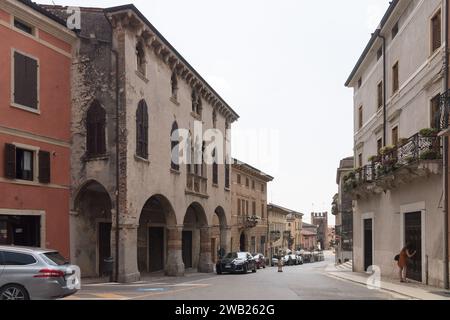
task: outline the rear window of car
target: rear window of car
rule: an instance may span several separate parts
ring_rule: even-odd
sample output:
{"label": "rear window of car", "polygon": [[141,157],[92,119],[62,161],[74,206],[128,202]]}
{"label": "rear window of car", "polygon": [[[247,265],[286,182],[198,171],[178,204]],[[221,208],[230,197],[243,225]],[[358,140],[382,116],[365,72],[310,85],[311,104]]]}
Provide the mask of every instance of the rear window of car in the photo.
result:
{"label": "rear window of car", "polygon": [[68,263],[68,262],[63,256],[58,253],[60,252],[49,252],[42,254],[43,257],[46,262],[52,265],[58,266],[67,265]]}
{"label": "rear window of car", "polygon": [[22,266],[31,265],[35,263],[36,263],[36,259],[31,255],[22,253],[5,251],[0,252],[0,257],[2,254],[3,258],[1,262],[3,264],[1,265],[14,266]]}

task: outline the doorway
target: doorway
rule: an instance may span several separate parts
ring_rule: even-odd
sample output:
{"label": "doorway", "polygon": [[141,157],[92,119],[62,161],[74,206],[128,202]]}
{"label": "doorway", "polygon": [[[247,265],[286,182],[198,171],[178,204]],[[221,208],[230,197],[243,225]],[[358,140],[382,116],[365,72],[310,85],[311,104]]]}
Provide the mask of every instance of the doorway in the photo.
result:
{"label": "doorway", "polygon": [[368,268],[373,265],[373,220],[371,219],[365,219],[363,223],[364,223],[364,269],[366,272]]}
{"label": "doorway", "polygon": [[240,251],[242,252],[246,252],[246,237],[244,233],[242,233],[240,237]]}
{"label": "doorway", "polygon": [[422,230],[421,223],[422,221],[421,216],[421,212],[416,212],[412,213],[405,213],[405,244],[409,243],[413,252],[416,251],[416,254],[412,258],[408,259],[407,274],[407,278],[417,281],[422,282],[422,250],[421,252],[422,242],[421,236]]}
{"label": "doorway", "polygon": [[149,231],[149,242],[148,246],[149,250],[149,271],[152,272],[160,271],[164,269],[164,227],[150,227],[148,233]]}
{"label": "doorway", "polygon": [[192,241],[193,235],[192,231],[183,231],[182,234],[182,256],[185,267],[185,269],[188,269],[193,267],[192,260]]}
{"label": "doorway", "polygon": [[112,224],[110,223],[104,223],[102,222],[98,224],[98,234],[99,262],[99,275],[102,276],[106,274],[105,270],[104,269],[104,262],[103,264],[104,259],[111,257],[111,230]]}

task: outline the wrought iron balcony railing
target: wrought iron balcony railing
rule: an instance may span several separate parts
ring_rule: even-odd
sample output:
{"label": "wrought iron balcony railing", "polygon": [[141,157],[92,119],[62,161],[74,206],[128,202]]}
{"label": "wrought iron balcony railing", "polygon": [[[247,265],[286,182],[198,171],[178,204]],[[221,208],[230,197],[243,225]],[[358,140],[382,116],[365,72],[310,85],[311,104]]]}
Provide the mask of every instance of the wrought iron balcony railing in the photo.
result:
{"label": "wrought iron balcony railing", "polygon": [[392,174],[398,169],[412,165],[421,161],[442,159],[442,149],[440,139],[437,135],[433,134],[425,136],[418,133],[408,139],[399,142],[399,144],[390,150],[380,155],[373,157],[371,163],[363,167],[356,170],[347,176],[345,180],[345,189],[349,191],[364,183],[370,183],[379,180],[385,176]]}

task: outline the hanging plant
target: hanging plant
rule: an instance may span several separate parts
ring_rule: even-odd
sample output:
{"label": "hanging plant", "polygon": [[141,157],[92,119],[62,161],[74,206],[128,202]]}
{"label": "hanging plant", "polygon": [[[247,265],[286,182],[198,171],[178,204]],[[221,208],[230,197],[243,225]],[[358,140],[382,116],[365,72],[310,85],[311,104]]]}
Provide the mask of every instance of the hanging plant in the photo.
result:
{"label": "hanging plant", "polygon": [[439,130],[435,128],[427,128],[420,130],[419,133],[422,137],[434,137],[438,135]]}

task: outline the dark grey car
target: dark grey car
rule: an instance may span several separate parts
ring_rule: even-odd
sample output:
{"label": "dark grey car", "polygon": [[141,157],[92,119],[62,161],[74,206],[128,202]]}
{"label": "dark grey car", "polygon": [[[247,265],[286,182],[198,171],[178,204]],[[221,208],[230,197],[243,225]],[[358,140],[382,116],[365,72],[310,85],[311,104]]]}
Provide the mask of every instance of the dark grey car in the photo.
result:
{"label": "dark grey car", "polygon": [[42,300],[62,298],[69,296],[77,292],[80,284],[80,279],[79,268],[68,263],[57,251],[35,248],[8,246],[0,246],[0,300]]}

